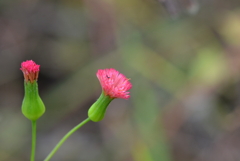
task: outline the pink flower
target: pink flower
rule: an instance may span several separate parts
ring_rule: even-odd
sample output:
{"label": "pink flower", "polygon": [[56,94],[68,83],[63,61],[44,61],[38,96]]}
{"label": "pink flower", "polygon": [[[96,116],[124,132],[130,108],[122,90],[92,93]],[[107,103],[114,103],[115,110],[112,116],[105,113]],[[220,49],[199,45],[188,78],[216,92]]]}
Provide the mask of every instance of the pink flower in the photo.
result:
{"label": "pink flower", "polygon": [[97,77],[99,80],[103,90],[104,94],[109,96],[111,98],[119,98],[126,99],[130,98],[129,92],[126,92],[132,88],[132,84],[130,83],[128,78],[127,78],[116,70],[112,68],[110,69],[101,69],[96,73]]}
{"label": "pink flower", "polygon": [[20,70],[22,70],[24,77],[26,82],[30,81],[32,84],[36,79],[37,81],[38,77],[40,65],[37,65],[34,61],[30,60],[28,60],[26,61],[21,63],[21,67]]}

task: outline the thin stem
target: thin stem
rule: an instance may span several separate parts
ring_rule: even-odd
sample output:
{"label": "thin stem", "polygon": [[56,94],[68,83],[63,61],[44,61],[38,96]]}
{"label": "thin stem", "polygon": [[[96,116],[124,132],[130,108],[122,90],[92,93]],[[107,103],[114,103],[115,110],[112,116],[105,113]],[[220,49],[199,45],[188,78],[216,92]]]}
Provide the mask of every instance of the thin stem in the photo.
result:
{"label": "thin stem", "polygon": [[45,159],[44,161],[49,161],[61,146],[72,134],[85,124],[90,121],[91,121],[90,118],[88,118],[86,119],[72,129],[62,138],[50,153]]}
{"label": "thin stem", "polygon": [[34,161],[35,160],[35,156],[36,142],[36,121],[32,121],[32,144],[31,157],[31,161]]}

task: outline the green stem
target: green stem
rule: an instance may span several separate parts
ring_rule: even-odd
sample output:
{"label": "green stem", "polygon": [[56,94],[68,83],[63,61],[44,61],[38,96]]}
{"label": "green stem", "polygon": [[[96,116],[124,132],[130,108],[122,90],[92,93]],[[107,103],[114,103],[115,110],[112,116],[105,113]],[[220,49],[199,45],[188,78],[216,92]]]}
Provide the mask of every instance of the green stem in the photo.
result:
{"label": "green stem", "polygon": [[62,138],[50,153],[45,159],[44,161],[49,161],[61,146],[72,134],[85,124],[90,121],[92,120],[89,118],[88,118],[86,119],[72,129]]}
{"label": "green stem", "polygon": [[32,144],[31,157],[31,161],[34,161],[35,160],[35,156],[36,142],[36,121],[32,121]]}

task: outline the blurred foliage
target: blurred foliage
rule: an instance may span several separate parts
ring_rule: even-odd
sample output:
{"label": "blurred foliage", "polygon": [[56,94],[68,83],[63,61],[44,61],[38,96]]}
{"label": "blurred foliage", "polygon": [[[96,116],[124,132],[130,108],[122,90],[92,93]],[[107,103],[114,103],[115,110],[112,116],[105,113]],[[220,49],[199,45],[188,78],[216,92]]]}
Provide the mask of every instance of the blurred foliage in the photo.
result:
{"label": "blurred foliage", "polygon": [[98,123],[90,122],[67,140],[51,161],[191,161],[228,161],[239,160],[240,137],[239,133],[240,127],[240,28],[240,0],[214,0],[210,1],[204,0],[86,0],[79,1],[55,0],[22,0],[18,1],[0,0],[0,128],[0,161],[29,161],[31,140],[30,123],[21,113],[20,107],[23,96],[23,77],[19,68],[22,61],[31,59],[42,66],[39,78],[40,94],[46,106],[46,112],[38,122],[37,151],[37,160],[43,160],[65,133],[81,121],[87,117],[87,110],[100,94],[101,88],[95,74],[98,69],[109,68],[115,68],[131,79],[133,86],[130,100],[115,100],[111,103],[104,120]]}

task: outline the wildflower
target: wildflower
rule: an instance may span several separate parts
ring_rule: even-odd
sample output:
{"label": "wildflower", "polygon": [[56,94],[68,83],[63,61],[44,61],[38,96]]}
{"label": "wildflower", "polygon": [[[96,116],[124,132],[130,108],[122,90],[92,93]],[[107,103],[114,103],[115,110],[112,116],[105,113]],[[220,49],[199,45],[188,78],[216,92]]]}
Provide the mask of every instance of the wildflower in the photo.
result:
{"label": "wildflower", "polygon": [[111,69],[103,69],[98,70],[97,74],[96,74],[102,87],[102,93],[99,98],[90,108],[88,112],[88,115],[91,120],[95,122],[102,120],[104,117],[107,107],[113,99],[118,98],[126,99],[130,98],[130,96],[128,90],[130,90],[132,86],[132,84],[130,83],[128,78],[127,78],[116,70],[111,68]]}
{"label": "wildflower", "polygon": [[30,60],[26,60],[28,61],[22,62],[20,70],[22,70],[24,77],[24,87],[25,93],[22,105],[22,112],[24,115],[24,116],[33,121],[35,121],[40,117],[42,116],[45,111],[45,107],[39,95],[38,90],[38,86],[37,82],[40,66],[41,65],[37,65],[34,61]]}

